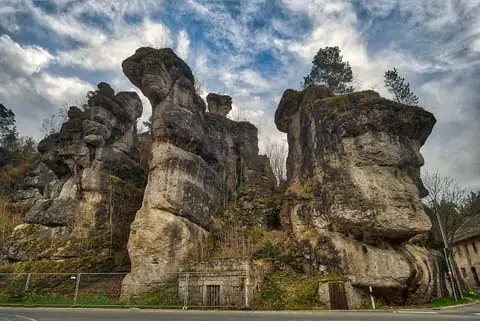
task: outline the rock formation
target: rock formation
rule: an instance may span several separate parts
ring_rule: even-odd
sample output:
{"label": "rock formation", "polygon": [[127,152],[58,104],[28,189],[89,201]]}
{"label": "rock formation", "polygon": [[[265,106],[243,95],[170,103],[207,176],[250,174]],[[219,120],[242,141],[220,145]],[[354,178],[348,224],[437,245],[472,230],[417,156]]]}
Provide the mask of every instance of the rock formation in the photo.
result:
{"label": "rock formation", "polygon": [[[195,90],[193,74],[187,64],[170,49],[140,48],[122,63],[124,74],[149,100],[152,106],[152,134],[136,135],[136,123],[142,112],[141,100],[135,92],[115,92],[107,83],[99,83],[98,90],[89,93],[88,106],[83,110],[72,106],[60,132],[49,136],[40,142],[41,163],[25,179],[12,206],[24,213],[23,224],[17,226],[0,253],[0,257],[24,267],[16,271],[36,270],[27,264],[42,262],[43,272],[63,271],[76,272],[83,270],[108,272],[116,268],[112,263],[114,254],[125,252],[127,239],[131,271],[123,281],[122,298],[139,296],[153,290],[187,265],[211,258],[209,251],[223,241],[230,232],[253,230],[257,242],[244,252],[242,259],[268,262],[268,273],[298,273],[320,275],[348,280],[348,289],[357,305],[367,302],[369,286],[373,288],[373,295],[389,304],[421,303],[446,293],[437,229],[429,219],[419,199],[427,194],[420,178],[420,171],[423,161],[420,151],[435,123],[433,115],[419,107],[404,105],[382,98],[372,90],[335,96],[325,86],[315,86],[302,91],[286,90],[274,115],[277,128],[288,135],[287,192],[274,192],[276,182],[267,157],[259,155],[257,128],[248,122],[238,122],[225,118],[232,108],[232,97],[211,93],[207,97],[208,107]],[[0,167],[7,161],[9,155],[0,148]],[[239,248],[226,245],[223,253],[231,253]]]}
{"label": "rock formation", "polygon": [[158,283],[172,277],[168,272],[177,272],[185,261],[191,259],[201,259],[206,257],[205,240],[209,233],[213,217],[221,214],[227,203],[233,199],[239,188],[252,187],[268,192],[273,190],[274,178],[267,157],[258,155],[258,140],[256,127],[247,122],[235,122],[224,117],[231,107],[231,97],[209,94],[210,113],[206,113],[206,104],[194,91],[194,78],[189,67],[169,49],[140,48],[122,63],[124,73],[134,85],[138,87],[150,101],[153,111],[153,141],[149,176],[142,207],[138,212],[132,225],[128,248],[132,265],[131,272],[124,281],[123,297],[139,295],[155,288]]}
{"label": "rock formation", "polygon": [[59,133],[52,134],[39,143],[38,148],[41,154],[41,162],[37,168],[29,172],[17,194],[17,202],[12,205],[25,211],[24,223],[16,227],[3,250],[5,259],[15,262],[95,257],[110,257],[113,251],[121,251],[122,247],[126,247],[126,240],[133,215],[139,207],[146,178],[145,171],[139,164],[139,154],[136,133],[136,122],[143,112],[140,97],[134,92],[115,92],[107,83],[99,83],[97,91],[89,93],[88,106],[83,110],[76,107],[70,107],[67,121],[63,124]]}
{"label": "rock formation", "polygon": [[443,277],[438,252],[426,249],[425,244],[432,225],[419,199],[426,194],[420,178],[420,168],[424,162],[419,151],[436,123],[433,115],[419,107],[403,105],[383,98],[373,91],[367,91],[335,96],[325,86],[315,86],[300,92],[292,90],[285,91],[275,114],[277,128],[288,135],[289,152],[287,162],[287,181],[288,187],[282,213],[282,224],[305,249],[305,257],[318,273],[335,273],[349,280],[360,295],[367,294],[366,289],[371,286],[375,296],[382,298],[388,303],[423,302],[444,292]]}
{"label": "rock formation", "polygon": [[213,93],[211,93],[206,96],[208,106],[208,110],[210,113],[226,117],[229,112],[231,111],[232,107],[232,99],[230,96],[226,95],[220,95]]}

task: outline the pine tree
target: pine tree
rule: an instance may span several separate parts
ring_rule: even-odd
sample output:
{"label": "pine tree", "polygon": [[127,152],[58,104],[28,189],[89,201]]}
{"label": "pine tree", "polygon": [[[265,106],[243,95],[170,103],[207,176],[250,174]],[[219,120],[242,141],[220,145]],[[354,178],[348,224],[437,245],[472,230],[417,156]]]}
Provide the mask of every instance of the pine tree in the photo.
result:
{"label": "pine tree", "polygon": [[2,104],[0,104],[0,145],[8,149],[12,149],[14,145],[18,138],[18,134],[17,129],[15,125],[15,115],[12,110],[8,109]]}
{"label": "pine tree", "polygon": [[348,62],[343,62],[343,56],[340,55],[340,50],[338,46],[334,47],[327,47],[319,49],[312,62],[313,65],[310,73],[304,79],[303,88],[307,88],[313,85],[322,84],[327,85],[335,94],[341,94],[351,92],[355,89],[347,84],[352,82],[353,76],[351,68]]}
{"label": "pine tree", "polygon": [[418,97],[414,93],[410,91],[409,82],[405,83],[405,79],[399,76],[397,71],[394,67],[393,70],[389,70],[385,73],[384,77],[385,85],[389,92],[393,93],[397,102],[406,104],[411,105],[418,105]]}

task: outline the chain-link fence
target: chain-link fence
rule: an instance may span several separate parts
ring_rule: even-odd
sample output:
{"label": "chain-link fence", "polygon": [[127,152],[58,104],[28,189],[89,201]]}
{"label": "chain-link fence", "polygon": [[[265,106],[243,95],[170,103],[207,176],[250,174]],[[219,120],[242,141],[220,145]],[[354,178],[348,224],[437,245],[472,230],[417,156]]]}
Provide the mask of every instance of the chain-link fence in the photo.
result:
{"label": "chain-link fence", "polygon": [[215,308],[237,308],[248,307],[249,284],[247,271],[223,271],[221,272],[186,272],[165,274],[164,281],[156,284],[151,292],[137,297],[121,298],[122,282],[127,273],[0,273],[0,305],[45,306],[131,306],[165,308],[181,308],[185,309],[190,307]]}

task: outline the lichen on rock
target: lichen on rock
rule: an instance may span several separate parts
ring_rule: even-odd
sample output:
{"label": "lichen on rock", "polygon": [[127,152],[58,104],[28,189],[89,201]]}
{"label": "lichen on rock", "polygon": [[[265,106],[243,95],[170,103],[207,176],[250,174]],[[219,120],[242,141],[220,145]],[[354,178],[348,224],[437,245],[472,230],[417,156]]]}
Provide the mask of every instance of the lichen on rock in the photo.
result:
{"label": "lichen on rock", "polygon": [[[419,107],[407,106],[382,98],[374,91],[367,91],[335,96],[325,86],[315,86],[302,91],[286,90],[275,113],[275,121],[278,129],[287,133],[289,148],[287,163],[287,191],[282,214],[282,223],[297,240],[307,240],[315,250],[319,239],[329,242],[334,250],[330,256],[336,264],[328,265],[324,259],[317,262],[322,271],[335,272],[349,280],[359,291],[372,286],[379,296],[400,304],[416,297],[418,302],[424,302],[430,298],[441,295],[445,289],[438,276],[442,272],[438,264],[438,252],[426,250],[421,243],[419,248],[409,244],[409,240],[420,235],[428,234],[432,225],[419,199],[426,194],[420,178],[420,168],[424,162],[419,150],[432,130],[435,120],[432,114]],[[307,238],[305,231],[310,231]]]}
{"label": "lichen on rock", "polygon": [[129,227],[135,211],[139,208],[146,178],[145,170],[139,163],[140,158],[136,134],[136,123],[142,112],[142,106],[139,96],[133,92],[122,92],[116,93],[107,83],[100,83],[96,91],[89,93],[88,105],[83,110],[74,106],[69,108],[67,121],[62,125],[60,132],[52,134],[41,141],[38,146],[41,156],[41,162],[33,171],[29,172],[16,196],[16,202],[11,206],[23,209],[25,213],[22,225],[16,227],[3,249],[3,258],[12,262],[48,260],[93,256],[106,258],[112,256],[114,251],[126,251],[126,244]]}
{"label": "lichen on rock", "polygon": [[129,241],[129,252],[132,263],[131,274],[124,280],[123,297],[140,295],[151,289],[153,285],[173,276],[166,273],[178,271],[183,263],[194,258],[205,259],[207,240],[214,216],[221,215],[227,204],[235,198],[239,188],[251,186],[268,193],[273,191],[275,180],[267,158],[258,154],[257,128],[248,122],[236,122],[226,118],[231,102],[228,96],[209,95],[210,112],[206,112],[206,106],[201,97],[195,93],[193,75],[187,64],[169,49],[140,48],[122,63],[124,74],[139,88],[152,104],[153,136],[150,171],[142,208],[136,215]]}

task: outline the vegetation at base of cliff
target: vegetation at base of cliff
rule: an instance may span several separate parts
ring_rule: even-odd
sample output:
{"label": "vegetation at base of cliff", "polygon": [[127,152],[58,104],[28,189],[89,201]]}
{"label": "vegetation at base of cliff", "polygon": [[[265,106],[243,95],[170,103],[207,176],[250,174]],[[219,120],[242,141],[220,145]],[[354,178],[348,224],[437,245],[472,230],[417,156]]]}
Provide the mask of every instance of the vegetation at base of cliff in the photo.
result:
{"label": "vegetation at base of cliff", "polygon": [[130,304],[144,306],[167,307],[182,307],[183,303],[179,296],[179,288],[177,280],[174,282],[164,283],[159,289],[149,293],[139,298],[131,299],[128,303]]}
{"label": "vegetation at base of cliff", "polygon": [[5,196],[0,196],[0,224],[1,228],[0,233],[0,247],[1,249],[12,232],[14,228],[22,222],[22,217],[21,213],[19,213],[8,207],[11,201],[12,200]]}
{"label": "vegetation at base of cliff", "polygon": [[62,298],[59,302],[72,300],[75,291],[76,279],[71,277],[79,273],[86,273],[81,276],[81,285],[79,294],[79,298],[104,297],[118,297],[124,274],[111,274],[107,275],[89,274],[99,272],[110,271],[114,272],[117,268],[113,258],[99,257],[85,257],[68,259],[55,261],[51,260],[18,262],[11,265],[3,271],[14,274],[4,275],[0,276],[0,283],[2,290],[2,294],[0,298],[0,302],[15,303],[16,302],[35,303],[39,304],[45,300],[45,297],[53,297]]}
{"label": "vegetation at base of cliff", "polygon": [[265,277],[265,279],[258,299],[254,304],[255,309],[270,310],[279,310],[286,309],[290,310],[307,309],[327,309],[319,300],[318,287],[319,282],[326,282],[340,279],[334,275],[322,276],[289,275],[285,273],[278,273],[273,275]]}
{"label": "vegetation at base of cliff", "polygon": [[463,294],[463,298],[457,300],[457,301],[452,297],[445,297],[436,299],[429,303],[426,307],[434,308],[439,307],[452,306],[456,305],[476,302],[480,301],[480,293],[472,290],[468,291]]}
{"label": "vegetation at base of cliff", "polygon": [[84,256],[86,257],[70,258],[71,259],[55,260],[28,261],[13,263],[12,266],[12,273],[91,273],[109,271],[116,272],[116,265],[112,257],[96,256]]}
{"label": "vegetation at base of cliff", "polygon": [[317,184],[313,179],[308,179],[304,180],[303,184],[293,184],[287,189],[286,194],[287,197],[292,197],[304,199],[312,199],[314,196],[314,190]]}
{"label": "vegetation at base of cliff", "polygon": [[32,137],[20,137],[15,122],[15,113],[0,103],[0,227],[0,249],[4,244],[6,239],[11,233],[13,229],[21,220],[22,214],[15,210],[10,205],[18,188],[28,171],[38,164],[39,160],[39,156],[35,147],[36,144]]}
{"label": "vegetation at base of cliff", "polygon": [[112,175],[102,175],[102,178],[106,185],[103,192],[106,201],[105,208],[108,221],[106,225],[108,229],[109,236],[106,238],[109,242],[108,247],[111,254],[126,250],[126,246],[130,232],[130,226],[134,219],[136,212],[140,209],[143,198],[144,190],[138,187],[134,182],[122,180],[122,179]]}
{"label": "vegetation at base of cliff", "polygon": [[223,215],[213,219],[213,226],[212,235],[207,241],[207,245],[212,251],[215,257],[230,258],[250,258],[257,252],[262,250],[273,236],[279,234],[276,230],[280,225],[280,210],[283,204],[283,196],[280,192],[273,195],[262,195],[253,187],[248,187],[239,190],[237,193],[237,199],[228,206]]}

